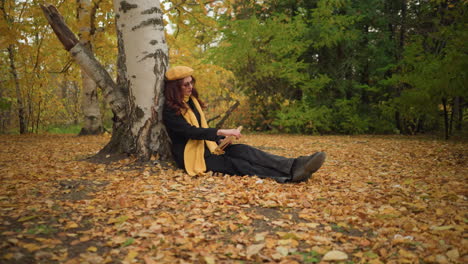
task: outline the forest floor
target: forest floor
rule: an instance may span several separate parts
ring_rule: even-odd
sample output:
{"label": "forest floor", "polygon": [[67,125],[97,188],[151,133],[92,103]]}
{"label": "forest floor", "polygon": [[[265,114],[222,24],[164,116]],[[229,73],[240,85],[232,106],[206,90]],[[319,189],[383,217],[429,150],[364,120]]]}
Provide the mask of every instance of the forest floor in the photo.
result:
{"label": "forest floor", "polygon": [[0,136],[0,263],[188,263],[324,263],[328,262],[357,263],[468,263],[468,237],[466,232],[468,221],[468,143],[437,140],[425,137],[383,136],[310,136],[288,135],[246,135],[240,141],[279,155],[294,157],[320,151],[327,152],[326,164],[307,182],[296,184],[279,184],[271,180],[254,177],[216,176],[190,177],[180,170],[153,162],[137,163],[131,158],[105,163],[90,162],[90,158],[105,145],[110,136],[33,135],[19,136]]}

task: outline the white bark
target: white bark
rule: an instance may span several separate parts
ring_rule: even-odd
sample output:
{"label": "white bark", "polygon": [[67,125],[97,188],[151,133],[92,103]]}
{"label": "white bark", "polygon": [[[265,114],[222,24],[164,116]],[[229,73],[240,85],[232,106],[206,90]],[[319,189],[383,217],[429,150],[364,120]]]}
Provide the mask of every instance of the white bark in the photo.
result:
{"label": "white bark", "polygon": [[105,100],[111,107],[118,120],[122,120],[126,119],[126,102],[124,96],[115,88],[115,84],[110,76],[94,57],[92,54],[86,52],[86,48],[82,44],[78,43],[70,50],[71,55],[75,60],[90,77],[96,82],[103,92],[103,96]]}
{"label": "white bark", "polygon": [[134,138],[138,155],[146,158],[154,152],[161,152],[161,146],[167,139],[161,119],[163,99],[163,87],[164,75],[168,62],[168,50],[165,39],[162,13],[159,0],[132,0],[126,1],[114,0],[114,7],[116,14],[118,35],[122,38],[124,57],[126,69],[125,78],[128,84],[131,125],[130,131]]}
{"label": "white bark", "polygon": [[[97,84],[88,76],[84,70],[81,70],[82,82],[82,110],[84,117],[82,130],[81,130],[80,134],[99,134],[103,132],[102,122],[97,92]],[[91,36],[92,38],[92,13],[91,11],[93,7],[91,0],[78,0],[78,18],[80,42],[92,52]]]}

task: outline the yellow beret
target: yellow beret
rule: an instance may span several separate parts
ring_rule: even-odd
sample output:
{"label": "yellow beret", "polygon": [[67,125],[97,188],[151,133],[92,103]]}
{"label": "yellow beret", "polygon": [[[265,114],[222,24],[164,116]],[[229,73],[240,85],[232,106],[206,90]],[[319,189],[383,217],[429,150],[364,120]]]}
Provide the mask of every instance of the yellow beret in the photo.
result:
{"label": "yellow beret", "polygon": [[175,80],[182,79],[186,77],[191,76],[194,71],[192,68],[185,66],[177,66],[170,68],[165,75],[167,80]]}

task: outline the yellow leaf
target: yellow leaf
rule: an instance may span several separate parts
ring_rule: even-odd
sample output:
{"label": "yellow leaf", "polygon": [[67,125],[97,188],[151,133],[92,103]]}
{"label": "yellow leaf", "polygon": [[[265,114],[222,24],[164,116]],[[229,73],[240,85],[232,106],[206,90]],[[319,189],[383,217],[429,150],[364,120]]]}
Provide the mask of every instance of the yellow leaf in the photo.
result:
{"label": "yellow leaf", "polygon": [[81,242],[85,242],[90,240],[91,238],[88,236],[82,236],[84,237],[80,237],[79,240]]}
{"label": "yellow leaf", "polygon": [[316,241],[317,242],[325,244],[327,244],[331,242],[331,239],[327,238],[328,237],[318,236],[312,236],[312,239]]}
{"label": "yellow leaf", "polygon": [[130,250],[124,260],[125,262],[130,263],[133,261],[138,254],[139,253],[133,250]]}
{"label": "yellow leaf", "polygon": [[460,256],[460,254],[458,250],[459,249],[454,248],[456,249],[453,249],[447,252],[446,254],[452,261],[456,261]]}
{"label": "yellow leaf", "polygon": [[348,258],[347,254],[341,251],[333,250],[328,252],[323,256],[322,260],[325,261],[335,261],[344,260],[348,259]]}
{"label": "yellow leaf", "polygon": [[372,264],[382,264],[384,263],[377,258],[371,260],[367,263]]}
{"label": "yellow leaf", "polygon": [[40,249],[42,247],[38,245],[33,243],[24,243],[26,244],[22,244],[21,246],[26,249],[30,252],[36,251]]}
{"label": "yellow leaf", "polygon": [[289,253],[289,249],[286,247],[280,246],[276,248],[276,252],[280,254],[282,256],[287,256]]}
{"label": "yellow leaf", "polygon": [[150,257],[147,255],[145,255],[144,258],[145,264],[156,264],[156,261],[155,261]]}
{"label": "yellow leaf", "polygon": [[65,228],[68,229],[77,228],[78,226],[78,224],[74,222],[68,222]]}
{"label": "yellow leaf", "polygon": [[17,220],[20,222],[24,222],[30,220],[31,220],[37,217],[37,215],[32,215],[34,216],[26,216],[19,219]]}
{"label": "yellow leaf", "polygon": [[263,244],[256,244],[248,246],[246,252],[247,258],[251,258],[250,257],[257,254],[264,248],[265,244],[266,243],[261,243]]}
{"label": "yellow leaf", "polygon": [[87,251],[93,252],[97,252],[97,248],[93,246],[89,247],[88,246]]}
{"label": "yellow leaf", "polygon": [[287,246],[294,248],[298,246],[299,242],[293,239],[281,239],[283,240],[278,240],[278,245]]}
{"label": "yellow leaf", "polygon": [[243,213],[241,213],[237,216],[244,220],[249,220],[250,218]]}
{"label": "yellow leaf", "polygon": [[[402,259],[411,261],[416,261],[418,258],[415,254],[411,252],[404,249],[400,249],[398,252],[398,253]],[[403,262],[407,262],[402,260],[401,260]]]}
{"label": "yellow leaf", "polygon": [[212,256],[205,256],[204,259],[207,264],[215,264],[216,262],[214,257]]}
{"label": "yellow leaf", "polygon": [[13,253],[8,253],[4,255],[3,254],[2,258],[8,260],[12,259],[14,257]]}
{"label": "yellow leaf", "polygon": [[264,232],[255,234],[255,241],[257,242],[265,240],[265,238],[268,233],[268,231]]}
{"label": "yellow leaf", "polygon": [[442,231],[449,230],[454,228],[454,226],[450,225],[446,226],[432,226],[431,229],[435,231]]}

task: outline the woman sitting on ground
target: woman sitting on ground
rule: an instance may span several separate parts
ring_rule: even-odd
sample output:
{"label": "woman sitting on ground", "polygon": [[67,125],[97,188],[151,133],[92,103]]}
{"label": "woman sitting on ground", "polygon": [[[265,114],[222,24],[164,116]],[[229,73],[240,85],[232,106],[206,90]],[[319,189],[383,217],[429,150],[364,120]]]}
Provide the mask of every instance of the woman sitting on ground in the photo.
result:
{"label": "woman sitting on ground", "polygon": [[165,102],[163,116],[163,120],[172,141],[172,152],[177,165],[182,168],[190,175],[198,175],[208,171],[232,175],[256,175],[261,178],[271,178],[279,182],[298,182],[307,181],[321,166],[325,159],[325,153],[318,152],[310,156],[303,156],[296,158],[286,158],[268,153],[244,144],[232,144],[226,147],[224,154],[218,155],[213,153],[218,143],[226,137],[233,136],[238,139],[242,136],[238,129],[223,129],[209,128],[203,110],[206,105],[199,99],[199,95],[195,87],[196,82],[192,74],[194,70],[185,66],[176,66],[166,71],[165,90]]}

